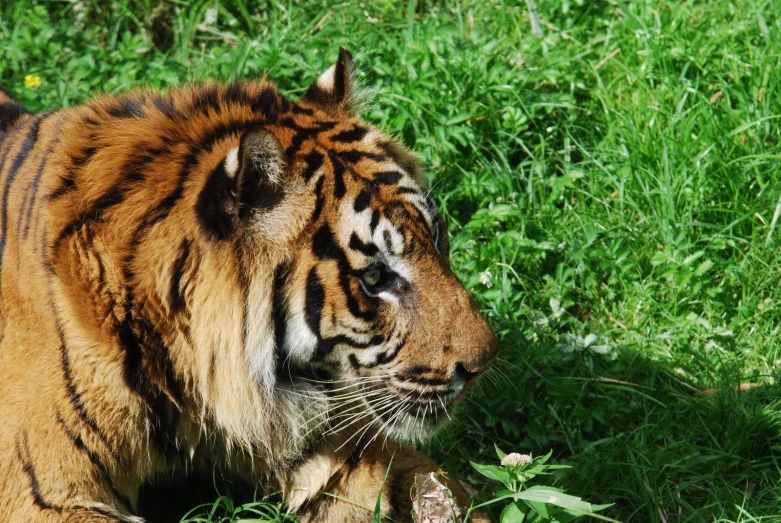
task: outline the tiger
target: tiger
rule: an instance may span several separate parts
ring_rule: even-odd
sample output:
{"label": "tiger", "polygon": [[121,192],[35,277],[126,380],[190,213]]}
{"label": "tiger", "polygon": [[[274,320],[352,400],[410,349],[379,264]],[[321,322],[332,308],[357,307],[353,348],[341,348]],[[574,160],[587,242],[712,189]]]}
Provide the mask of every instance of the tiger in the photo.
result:
{"label": "tiger", "polygon": [[[411,521],[413,476],[438,469],[414,444],[428,440],[450,417],[454,405],[498,354],[497,338],[449,264],[448,233],[426,185],[420,159],[399,141],[360,119],[353,55],[341,48],[336,62],[320,75],[297,101],[288,100],[268,78],[186,85],[160,93],[142,89],[113,96],[105,94],[78,106],[32,114],[3,90],[0,104],[0,520],[19,522],[139,522],[139,488],[174,471],[222,470],[257,486],[260,492],[281,492],[289,512],[307,521],[370,522],[378,499],[382,518]],[[459,505],[470,500],[455,481],[447,481]]]}

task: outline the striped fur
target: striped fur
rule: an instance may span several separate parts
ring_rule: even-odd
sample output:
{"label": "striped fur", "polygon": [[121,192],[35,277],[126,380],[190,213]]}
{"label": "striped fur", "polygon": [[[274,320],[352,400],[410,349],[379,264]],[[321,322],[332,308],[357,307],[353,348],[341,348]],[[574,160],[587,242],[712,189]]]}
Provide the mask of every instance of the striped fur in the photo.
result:
{"label": "striped fur", "polygon": [[[343,49],[338,62],[315,81],[300,101],[288,101],[267,81],[198,85],[161,94],[146,92],[99,98],[82,106],[33,115],[0,92],[0,418],[0,518],[10,521],[143,521],[134,514],[141,484],[176,469],[218,466],[272,491],[282,488],[293,510],[315,521],[369,521],[369,511],[321,494],[328,491],[371,507],[398,445],[427,439],[448,416],[453,402],[495,355],[496,339],[448,265],[447,232],[422,184],[416,158],[400,144],[354,116],[351,85],[352,59]],[[383,496],[383,512],[399,521],[409,519],[409,489],[414,472],[435,469],[424,456],[406,449],[395,457]]]}

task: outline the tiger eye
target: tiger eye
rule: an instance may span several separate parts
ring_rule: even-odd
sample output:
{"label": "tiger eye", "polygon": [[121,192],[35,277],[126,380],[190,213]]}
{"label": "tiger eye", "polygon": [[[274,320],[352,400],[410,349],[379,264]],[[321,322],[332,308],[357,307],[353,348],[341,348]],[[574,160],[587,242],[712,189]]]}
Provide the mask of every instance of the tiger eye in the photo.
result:
{"label": "tiger eye", "polygon": [[379,268],[370,268],[362,273],[362,280],[367,286],[372,287],[378,284],[381,278],[381,272]]}

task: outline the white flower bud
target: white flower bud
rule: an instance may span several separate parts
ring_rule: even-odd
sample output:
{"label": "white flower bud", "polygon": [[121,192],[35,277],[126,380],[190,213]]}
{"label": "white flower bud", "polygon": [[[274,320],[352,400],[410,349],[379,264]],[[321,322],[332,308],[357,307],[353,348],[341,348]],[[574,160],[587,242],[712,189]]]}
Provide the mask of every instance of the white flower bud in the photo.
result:
{"label": "white flower bud", "polygon": [[514,453],[510,453],[505,456],[501,461],[501,465],[506,466],[522,466],[532,462],[532,458],[530,455],[526,454]]}

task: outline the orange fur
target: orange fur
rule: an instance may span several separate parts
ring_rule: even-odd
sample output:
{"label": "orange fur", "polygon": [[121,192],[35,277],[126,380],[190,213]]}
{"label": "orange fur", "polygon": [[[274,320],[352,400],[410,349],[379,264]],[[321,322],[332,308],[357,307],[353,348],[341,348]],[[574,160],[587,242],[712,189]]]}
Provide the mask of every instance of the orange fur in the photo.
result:
{"label": "orange fur", "polygon": [[146,92],[97,99],[83,106],[32,116],[0,94],[0,221],[0,376],[0,516],[7,521],[142,521],[134,515],[140,485],[175,468],[219,466],[271,490],[283,488],[292,509],[315,521],[369,521],[372,514],[349,503],[322,496],[327,491],[364,505],[376,499],[391,457],[395,454],[382,511],[400,521],[409,518],[411,477],[434,468],[428,459],[391,441],[425,439],[435,430],[459,390],[484,369],[496,352],[496,339],[448,265],[446,232],[424,189],[415,157],[401,145],[353,116],[350,55],[343,51],[338,62],[296,103],[284,99],[272,84],[263,81],[193,86],[162,95]]}

